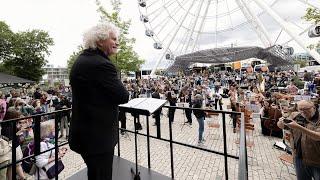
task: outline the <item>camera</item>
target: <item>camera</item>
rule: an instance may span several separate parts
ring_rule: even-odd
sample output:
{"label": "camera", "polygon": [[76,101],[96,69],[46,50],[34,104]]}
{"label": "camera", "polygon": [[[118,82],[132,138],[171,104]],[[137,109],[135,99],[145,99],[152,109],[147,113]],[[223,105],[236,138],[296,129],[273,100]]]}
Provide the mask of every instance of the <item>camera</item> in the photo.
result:
{"label": "camera", "polygon": [[304,127],[306,123],[306,119],[300,114],[298,115],[294,118],[298,124]]}
{"label": "camera", "polygon": [[312,38],[316,37],[320,37],[320,25],[316,25],[314,26],[313,26],[309,29],[308,34],[309,37]]}
{"label": "camera", "polygon": [[287,124],[292,122],[292,120],[290,119],[284,119],[283,122]]}

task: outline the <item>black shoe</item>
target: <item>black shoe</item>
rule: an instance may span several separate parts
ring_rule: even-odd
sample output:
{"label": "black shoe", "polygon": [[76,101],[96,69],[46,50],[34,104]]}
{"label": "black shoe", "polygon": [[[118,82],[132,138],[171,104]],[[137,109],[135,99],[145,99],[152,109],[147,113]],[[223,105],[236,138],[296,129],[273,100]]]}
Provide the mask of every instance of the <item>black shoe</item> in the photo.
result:
{"label": "black shoe", "polygon": [[125,135],[125,134],[124,130],[122,133],[121,131],[121,135]]}

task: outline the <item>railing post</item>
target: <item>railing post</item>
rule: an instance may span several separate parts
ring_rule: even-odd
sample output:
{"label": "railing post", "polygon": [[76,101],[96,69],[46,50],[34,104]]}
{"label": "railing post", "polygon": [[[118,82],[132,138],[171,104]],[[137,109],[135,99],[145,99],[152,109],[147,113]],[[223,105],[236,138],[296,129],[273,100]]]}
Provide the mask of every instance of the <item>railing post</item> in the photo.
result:
{"label": "railing post", "polygon": [[118,145],[117,143],[118,149],[117,147],[118,151],[118,157],[120,157],[120,134],[119,123],[118,125]]}
{"label": "railing post", "polygon": [[150,141],[149,126],[149,116],[146,116],[146,119],[147,123],[146,121],[147,125],[147,144],[148,158],[148,168],[151,168],[150,157]]}
{"label": "railing post", "polygon": [[58,155],[59,151],[58,146],[58,140],[59,132],[58,125],[59,125],[58,121],[60,121],[60,130],[62,134],[63,127],[62,129],[63,124],[61,123],[62,117],[62,112],[57,112],[59,113],[55,113],[54,124],[55,122],[55,138],[54,136],[55,140],[55,165],[54,163],[55,169],[55,179],[58,180]]}
{"label": "railing post", "polygon": [[[35,156],[39,155],[40,153],[40,132],[41,134],[40,129],[40,124],[41,118],[42,117],[38,116],[34,118],[35,123],[34,130],[35,131],[34,136],[34,140],[35,152]],[[38,172],[37,175],[39,180],[39,174]],[[39,168],[38,171],[39,172]]]}
{"label": "railing post", "polygon": [[134,124],[135,134],[134,132],[135,136],[135,166],[136,166],[135,168],[136,170],[135,174],[137,177],[138,173],[138,154],[137,150],[138,152],[137,147],[137,115],[138,114],[134,113]]}
{"label": "railing post", "polygon": [[12,136],[13,136],[12,139],[12,169],[11,167],[12,171],[12,179],[15,180],[16,180],[16,153],[17,141],[17,137],[16,133],[17,129],[16,122],[18,121],[14,121],[11,123],[12,127],[12,133],[13,131]]}
{"label": "railing post", "polygon": [[227,154],[227,149],[226,134],[226,125],[225,121],[226,117],[225,118],[225,114],[223,111],[222,115],[223,125],[223,134],[224,150],[224,154],[225,170],[225,176],[227,180],[228,178],[228,169]]}
{"label": "railing post", "polygon": [[244,118],[244,114],[245,113],[241,112],[241,118],[240,131],[240,135],[239,160],[239,165],[238,179],[241,180],[247,180],[248,178],[248,163],[247,154],[246,139],[245,122]]}
{"label": "railing post", "polygon": [[170,144],[170,150],[171,166],[171,176],[173,180],[174,178],[174,168],[173,153],[173,149],[172,134],[172,123],[169,118],[169,128]]}

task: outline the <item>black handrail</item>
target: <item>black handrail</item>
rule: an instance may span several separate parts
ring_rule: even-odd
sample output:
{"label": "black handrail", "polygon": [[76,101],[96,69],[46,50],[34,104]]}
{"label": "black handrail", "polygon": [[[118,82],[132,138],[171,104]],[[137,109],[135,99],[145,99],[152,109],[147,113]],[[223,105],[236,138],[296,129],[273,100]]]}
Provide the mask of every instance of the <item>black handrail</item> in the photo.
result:
{"label": "black handrail", "polygon": [[[216,151],[184,143],[175,141],[172,140],[172,123],[169,119],[169,139],[165,139],[157,136],[153,136],[149,134],[149,128],[148,124],[149,124],[148,114],[144,114],[147,118],[146,117],[147,123],[147,134],[139,133],[137,129],[133,131],[125,129],[119,128],[119,130],[126,131],[132,133],[134,133],[135,137],[135,143],[136,163],[137,161],[137,135],[141,135],[147,137],[148,147],[147,145],[148,159],[148,167],[151,168],[150,161],[150,152],[149,139],[150,137],[156,139],[168,142],[170,143],[170,149],[171,171],[171,178],[174,179],[174,163],[173,144],[176,144],[196,149],[202,150],[208,152],[213,153],[224,156],[225,172],[225,176],[228,180],[228,166],[227,157],[242,160],[239,163],[239,173],[238,178],[246,180],[248,175],[246,145],[242,143],[247,141],[246,140],[244,125],[245,124],[244,119],[244,114],[239,112],[227,111],[209,109],[197,108],[182,107],[174,106],[163,106],[163,108],[170,108],[179,109],[186,110],[184,109],[197,110],[201,110],[207,112],[222,113],[223,133],[224,148],[223,152]],[[241,116],[241,127],[240,132],[241,130],[240,143],[241,141],[240,148],[240,157],[233,155],[228,154],[227,150],[226,131],[226,114],[233,114]],[[118,148],[118,155],[120,155],[120,148]],[[136,165],[136,174],[138,173],[137,164]],[[134,120],[135,120],[137,114],[134,114]],[[136,128],[136,121],[134,121],[135,126]],[[157,131],[159,131],[160,128],[157,128]],[[119,146],[120,146],[120,141],[118,142]],[[246,168],[241,167],[244,165]],[[138,114],[141,111],[137,111]],[[161,132],[157,132],[158,135]]]}
{"label": "black handrail", "polygon": [[[58,148],[61,146],[68,144],[68,142],[61,143],[59,146],[58,141],[58,123],[57,114],[61,116],[58,117],[63,117],[60,115],[64,112],[69,112],[73,109],[69,108],[68,108],[66,109],[60,110],[52,112],[46,113],[37,114],[25,117],[18,118],[7,120],[2,121],[1,120],[0,125],[6,123],[11,123],[12,137],[12,159],[11,163],[5,165],[1,167],[0,166],[0,170],[9,167],[14,167],[19,163],[23,161],[28,159],[33,158],[39,155],[55,149],[55,165],[54,163],[56,174],[55,179],[58,180],[58,167],[57,169],[58,163]],[[17,121],[23,120],[26,119],[31,119],[29,118],[33,118],[34,122],[34,129],[33,127],[34,135],[34,154],[26,157],[24,157],[18,160],[16,158],[16,148],[18,141],[17,143],[16,130],[16,125]],[[40,152],[40,129],[41,117],[45,116],[49,116],[47,115],[55,115],[54,122],[55,120],[55,147],[42,152]],[[16,168],[12,168],[12,180],[16,180]],[[39,172],[38,174],[38,180],[39,178]],[[52,120],[54,119],[50,119],[48,120]]]}
{"label": "black handrail", "polygon": [[247,180],[248,178],[248,167],[247,154],[246,137],[246,133],[244,119],[244,114],[242,111],[241,116],[240,133],[240,149],[239,154],[238,177],[239,180]]}
{"label": "black handrail", "polygon": [[[165,139],[160,137],[149,135],[149,123],[147,122],[147,134],[139,133],[135,126],[135,131],[119,128],[119,132],[121,130],[136,134],[135,135],[135,140],[139,134],[148,138],[147,143],[148,141],[147,149],[148,147],[148,168],[151,168],[150,159],[150,143],[149,138],[152,138],[164,141],[170,143],[171,172],[171,176],[174,180],[174,164],[173,144],[181,145],[187,147],[213,153],[224,156],[225,166],[225,176],[228,180],[228,169],[227,158],[239,159],[239,170],[238,179],[244,180],[248,180],[248,169],[247,156],[246,141],[245,128],[244,117],[243,113],[238,112],[215,110],[207,109],[193,108],[170,106],[164,106],[164,108],[186,109],[197,110],[202,110],[206,112],[222,113],[223,132],[224,148],[223,152],[213,150],[202,147],[192,145],[172,140],[172,125],[169,121],[169,139]],[[0,122],[0,124],[9,122],[13,124],[12,129],[16,130],[16,122],[20,120],[32,118],[34,119],[35,126],[34,127],[34,133],[35,151],[34,155],[29,156],[23,158],[19,160],[16,160],[15,148],[12,148],[12,163],[8,164],[4,166],[0,167],[0,170],[14,165],[27,159],[29,159],[41,154],[55,149],[55,166],[57,172],[58,152],[58,148],[69,143],[67,141],[58,145],[58,120],[59,119],[55,118],[55,147],[42,152],[40,152],[40,126],[41,116],[54,115],[60,114],[64,112],[70,112],[72,108],[68,108],[63,110],[47,113],[38,114],[26,117],[13,119],[5,121]],[[227,153],[226,131],[225,114],[232,114],[241,115],[240,140],[240,149],[239,156],[232,155]],[[14,167],[11,174],[13,174],[12,178],[16,180],[16,172]],[[14,132],[13,137],[13,145],[17,140]],[[118,149],[118,156],[120,156],[120,142],[119,140]],[[137,141],[135,141],[135,150],[137,154]],[[135,115],[134,115],[134,120],[140,117]],[[136,174],[138,173],[138,169],[136,166]],[[56,175],[55,179],[58,179],[58,175]],[[149,121],[148,117],[147,121]]]}

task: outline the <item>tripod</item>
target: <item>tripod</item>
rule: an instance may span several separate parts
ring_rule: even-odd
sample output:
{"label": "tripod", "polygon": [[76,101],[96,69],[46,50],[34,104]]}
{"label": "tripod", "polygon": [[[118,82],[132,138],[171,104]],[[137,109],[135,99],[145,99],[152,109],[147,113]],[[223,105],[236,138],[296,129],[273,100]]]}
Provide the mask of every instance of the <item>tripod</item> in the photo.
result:
{"label": "tripod", "polygon": [[[189,126],[188,123],[187,121],[186,123],[186,118],[185,109],[183,109],[183,118],[184,116],[183,120],[183,124],[181,124],[181,132],[185,126],[186,125],[190,127],[191,128],[190,124]],[[180,107],[187,107],[190,105],[187,103],[177,103],[177,106]]]}

